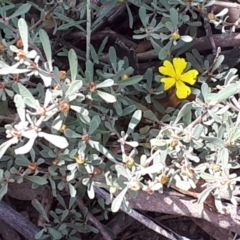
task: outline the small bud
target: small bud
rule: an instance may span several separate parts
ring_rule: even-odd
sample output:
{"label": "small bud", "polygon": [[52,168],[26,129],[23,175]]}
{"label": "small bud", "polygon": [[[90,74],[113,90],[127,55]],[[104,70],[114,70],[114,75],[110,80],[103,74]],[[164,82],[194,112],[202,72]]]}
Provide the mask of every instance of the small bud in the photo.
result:
{"label": "small bud", "polygon": [[57,158],[55,158],[52,162],[53,165],[57,165],[58,164],[60,160]]}
{"label": "small bud", "polygon": [[167,184],[169,181],[169,177],[165,174],[163,173],[158,176],[158,181],[163,184]]}
{"label": "small bud", "polygon": [[215,16],[213,13],[208,13],[207,17],[208,17],[209,20],[215,20],[216,17]]}
{"label": "small bud", "polygon": [[68,112],[70,108],[70,104],[62,101],[62,102],[59,103],[59,110],[62,112]]}
{"label": "small bud", "polygon": [[135,164],[135,162],[133,158],[128,156],[127,156],[124,161],[126,165],[128,168],[132,168]]}
{"label": "small bud", "polygon": [[128,184],[128,188],[132,190],[132,191],[136,191],[140,190],[140,183],[139,182],[135,180],[136,181],[132,181]]}
{"label": "small bud", "polygon": [[21,49],[23,48],[23,42],[20,38],[16,43],[16,46]]}
{"label": "small bud", "polygon": [[82,141],[85,141],[86,142],[90,140],[90,136],[87,134],[86,134],[82,136]]}
{"label": "small bud", "polygon": [[78,157],[75,157],[75,159],[78,164],[82,165],[87,161],[85,159],[80,156],[76,156]]}
{"label": "small bud", "polygon": [[178,31],[177,31],[173,33],[172,32],[171,38],[174,40],[178,40],[180,37],[180,35]]}
{"label": "small bud", "polygon": [[67,74],[66,71],[62,70],[58,72],[60,73],[59,74],[60,80],[64,80],[65,79]]}
{"label": "small bud", "polygon": [[172,139],[169,145],[172,147],[176,147],[178,145],[179,141],[176,139]]}
{"label": "small bud", "polygon": [[35,163],[31,163],[28,165],[28,169],[32,170],[30,171],[35,171],[37,168],[37,164]]}
{"label": "small bud", "polygon": [[63,124],[60,129],[59,131],[63,133],[67,128],[68,127],[64,124]]}
{"label": "small bud", "polygon": [[125,80],[129,78],[129,75],[128,74],[124,74],[121,76],[121,80]]}

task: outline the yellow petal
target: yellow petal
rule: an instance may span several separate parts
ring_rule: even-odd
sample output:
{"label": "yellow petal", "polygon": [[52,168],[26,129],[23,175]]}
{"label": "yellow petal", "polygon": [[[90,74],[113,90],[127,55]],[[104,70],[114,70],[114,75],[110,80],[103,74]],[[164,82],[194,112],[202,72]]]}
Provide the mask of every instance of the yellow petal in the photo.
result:
{"label": "yellow petal", "polygon": [[185,85],[182,81],[177,81],[176,84],[176,94],[179,99],[185,99],[191,94],[191,90],[189,86]]}
{"label": "yellow petal", "polygon": [[181,78],[180,76],[181,81],[185,82],[191,85],[194,85],[196,81],[196,78],[198,74],[198,71],[196,70],[190,70],[185,73],[181,75]]}
{"label": "yellow petal", "polygon": [[167,60],[165,60],[163,64],[163,66],[159,67],[159,72],[164,75],[172,77],[175,77],[176,76],[174,68],[171,62]]}
{"label": "yellow petal", "polygon": [[182,74],[185,69],[187,65],[187,63],[185,59],[183,58],[174,58],[173,61],[173,65],[175,69],[176,75],[179,76]]}
{"label": "yellow petal", "polygon": [[161,81],[162,82],[164,83],[164,89],[165,91],[169,89],[175,85],[176,83],[176,82],[175,78],[162,78]]}

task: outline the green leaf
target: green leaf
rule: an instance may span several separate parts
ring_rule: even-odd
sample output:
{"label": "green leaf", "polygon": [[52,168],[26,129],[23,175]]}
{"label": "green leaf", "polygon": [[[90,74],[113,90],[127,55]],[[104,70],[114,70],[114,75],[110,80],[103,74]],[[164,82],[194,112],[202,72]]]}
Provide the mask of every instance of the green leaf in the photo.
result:
{"label": "green leaf", "polygon": [[131,86],[138,83],[139,82],[143,79],[143,76],[141,75],[137,75],[135,76],[134,76],[125,80],[117,81],[116,83],[117,85],[122,87]]}
{"label": "green leaf", "polygon": [[31,4],[27,3],[24,4],[20,4],[20,6],[12,15],[8,16],[8,18],[9,20],[16,17],[24,14],[30,11],[28,10],[31,8]]}
{"label": "green leaf", "polygon": [[44,52],[47,59],[48,65],[50,72],[54,71],[53,70],[52,63],[52,49],[50,41],[48,35],[45,30],[41,29],[39,31],[40,42],[41,41]]}
{"label": "green leaf", "polygon": [[93,59],[94,63],[99,64],[99,59],[94,47],[90,44],[90,51],[92,59]]}
{"label": "green leaf", "polygon": [[25,52],[28,52],[28,27],[26,22],[25,19],[21,18],[20,18],[18,22],[18,27],[20,36],[24,47],[23,48]]}
{"label": "green leaf", "polygon": [[45,211],[43,206],[41,204],[37,199],[33,199],[32,202],[33,207],[35,208],[46,221],[49,222],[48,216],[47,215]]}
{"label": "green leaf", "polygon": [[57,230],[53,228],[49,227],[47,228],[49,233],[53,238],[53,239],[58,240],[58,239],[62,239],[63,235],[61,234],[62,233]]}
{"label": "green leaf", "polygon": [[213,101],[220,101],[228,99],[229,97],[235,95],[238,90],[240,86],[240,84],[238,83],[233,83],[228,85],[223,89],[221,90],[216,94],[213,93],[208,95],[208,100]]}
{"label": "green leaf", "polygon": [[78,59],[76,53],[73,49],[70,49],[68,53],[68,58],[70,66],[71,78],[71,79],[73,83],[76,79],[78,70]]}
{"label": "green leaf", "polygon": [[100,115],[95,115],[92,119],[90,123],[90,127],[89,128],[88,134],[91,135],[96,131],[94,130],[97,130],[101,122],[101,120],[99,116]]}
{"label": "green leaf", "polygon": [[113,103],[117,101],[115,97],[115,96],[112,95],[108,93],[97,90],[98,91],[96,91],[99,96],[108,103]]}
{"label": "green leaf", "polygon": [[130,133],[133,132],[134,128],[137,126],[140,121],[142,117],[142,112],[141,110],[137,110],[133,115],[128,126],[128,130],[127,131],[126,136],[129,136]]}
{"label": "green leaf", "polygon": [[0,202],[6,193],[7,193],[8,189],[8,184],[3,184],[0,188]]}
{"label": "green leaf", "polygon": [[171,8],[169,12],[170,12],[170,16],[173,28],[174,31],[178,30],[178,24],[179,20],[178,17],[178,12],[175,8]]}
{"label": "green leaf", "polygon": [[35,233],[35,237],[34,235],[35,239],[37,239],[37,240],[42,238],[42,237],[44,233],[45,229],[44,228],[36,234]]}
{"label": "green leaf", "polygon": [[75,80],[75,81],[71,83],[69,88],[68,89],[65,94],[66,98],[68,96],[70,96],[78,92],[78,91],[82,86],[82,81],[80,80]]}
{"label": "green leaf", "polygon": [[[39,108],[39,104],[38,103],[35,99],[32,94],[26,87],[19,83],[14,83],[16,84],[12,84],[14,85],[12,86],[15,92],[19,93],[24,100],[25,104],[35,109],[38,109]],[[24,107],[22,106],[23,107],[18,106],[21,108],[25,108],[25,105]],[[17,101],[16,104],[19,104]]]}
{"label": "green leaf", "polygon": [[223,62],[225,57],[223,56],[225,55],[220,55],[217,59],[213,66],[211,71],[213,72],[219,68]]}
{"label": "green leaf", "polygon": [[129,179],[129,176],[127,172],[126,168],[121,165],[116,165],[115,168],[118,174],[121,175],[127,179]]}
{"label": "green leaf", "polygon": [[68,183],[68,184],[70,195],[72,198],[76,197],[76,194],[77,192],[75,188],[72,184]]}
{"label": "green leaf", "polygon": [[124,198],[128,190],[128,189],[126,186],[116,197],[113,201],[111,207],[112,212],[117,212],[120,208]]}
{"label": "green leaf", "polygon": [[205,202],[206,199],[213,190],[215,187],[216,186],[210,186],[212,187],[208,187],[201,192],[198,199],[198,203],[202,203],[201,204]]}
{"label": "green leaf", "polygon": [[114,81],[111,79],[107,79],[103,81],[103,82],[96,85],[96,88],[101,88],[110,87],[114,85]]}
{"label": "green leaf", "polygon": [[69,146],[68,142],[65,137],[60,136],[46,133],[42,132],[39,132],[38,135],[40,137],[42,137],[48,141],[52,144],[59,148],[64,149]]}
{"label": "green leaf", "polygon": [[112,66],[115,72],[117,72],[117,58],[115,49],[111,46],[109,50],[109,59],[110,63]]}
{"label": "green leaf", "polygon": [[14,144],[18,143],[18,139],[17,138],[13,138],[5,142],[0,145],[0,161],[1,161],[4,154],[11,145]]}
{"label": "green leaf", "polygon": [[38,176],[25,176],[25,178],[32,182],[37,184],[40,185],[46,185],[48,182],[46,178]]}
{"label": "green leaf", "polygon": [[91,140],[88,141],[88,142],[90,146],[94,149],[95,149],[107,157],[107,158],[115,163],[118,163],[112,155],[108,150],[109,149],[107,149],[98,142]]}
{"label": "green leaf", "polygon": [[191,111],[192,107],[192,102],[189,102],[185,104],[184,105],[180,110],[175,120],[173,125],[176,125],[184,115],[190,111]]}
{"label": "green leaf", "polygon": [[80,138],[83,136],[79,134],[70,129],[66,129],[64,132],[64,135],[69,138]]}

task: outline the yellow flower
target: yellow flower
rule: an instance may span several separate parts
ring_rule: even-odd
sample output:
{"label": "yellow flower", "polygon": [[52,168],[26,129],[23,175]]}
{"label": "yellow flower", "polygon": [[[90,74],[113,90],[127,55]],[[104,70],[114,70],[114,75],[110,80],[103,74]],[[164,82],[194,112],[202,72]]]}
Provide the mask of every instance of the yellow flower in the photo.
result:
{"label": "yellow flower", "polygon": [[164,61],[163,66],[159,67],[159,72],[164,75],[169,77],[163,77],[160,81],[164,83],[164,89],[165,91],[171,88],[172,87],[176,86],[176,94],[179,99],[184,99],[188,97],[191,93],[191,91],[190,87],[185,84],[186,83],[193,85],[195,84],[197,75],[198,75],[198,71],[194,69],[188,71],[184,73],[185,67],[186,69],[187,64],[186,60],[183,58],[174,58],[173,61],[173,65],[170,61],[166,60]]}

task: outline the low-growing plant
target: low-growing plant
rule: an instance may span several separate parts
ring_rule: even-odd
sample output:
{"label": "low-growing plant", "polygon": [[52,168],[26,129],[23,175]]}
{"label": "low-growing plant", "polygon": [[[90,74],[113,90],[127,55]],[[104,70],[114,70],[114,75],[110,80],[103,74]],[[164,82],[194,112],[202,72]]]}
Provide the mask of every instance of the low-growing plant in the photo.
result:
{"label": "low-growing plant", "polygon": [[[42,230],[36,236],[37,240],[50,236],[55,239],[74,236],[78,233],[97,232],[96,228],[85,223],[85,216],[77,211],[76,196],[87,196],[91,199],[96,198],[94,187],[106,188],[115,198],[112,203],[110,211],[117,212],[122,204],[130,212],[131,207],[125,196],[127,192],[131,197],[136,198],[140,189],[150,194],[155,191],[164,192],[164,186],[188,190],[196,187],[200,179],[204,180],[204,185],[198,201],[203,203],[211,192],[215,198],[215,205],[220,213],[225,213],[221,198],[221,192],[225,189],[229,192],[231,203],[238,204],[232,193],[240,178],[233,170],[238,169],[239,141],[240,137],[239,96],[240,83],[237,69],[227,69],[221,68],[224,57],[220,55],[214,58],[212,54],[203,57],[196,49],[189,50],[198,27],[202,24],[197,15],[197,9],[209,7],[214,1],[134,1],[121,1],[117,4],[126,4],[131,28],[133,25],[130,4],[138,7],[142,28],[135,30],[134,39],[145,39],[150,41],[153,49],[152,53],[159,58],[159,68],[157,72],[150,68],[143,75],[135,73],[127,57],[120,59],[116,50],[112,45],[108,50],[108,62],[101,62],[108,40],[104,39],[98,50],[90,44],[91,31],[112,8],[116,5],[118,1],[101,1],[106,5],[103,15],[97,15],[99,8],[91,6],[88,0],[82,4],[80,13],[75,19],[67,13],[75,7],[62,0],[52,6],[50,3],[40,10],[42,19],[38,22],[27,22],[25,17],[30,8],[37,8],[37,4],[31,3],[16,5],[4,1],[0,10],[0,73],[1,79],[0,88],[1,106],[0,111],[1,129],[0,162],[0,198],[7,194],[9,182],[22,183],[25,179],[33,182],[33,186],[50,184],[58,207],[47,215],[38,203],[33,204],[46,220]],[[64,49],[56,55],[52,50],[53,42],[44,28],[51,17],[54,22],[53,33],[64,32],[74,27],[84,32],[86,36],[86,57],[83,62],[74,49]],[[67,57],[70,69],[58,69],[55,59],[59,56]],[[177,106],[164,107],[163,100],[174,95],[180,102]],[[102,211],[107,219],[108,210],[102,200],[98,200],[101,207],[88,210],[96,213]],[[224,20],[215,19],[214,24],[219,26]],[[68,198],[61,196],[65,189],[69,194]],[[188,27],[183,35],[182,27]]]}

